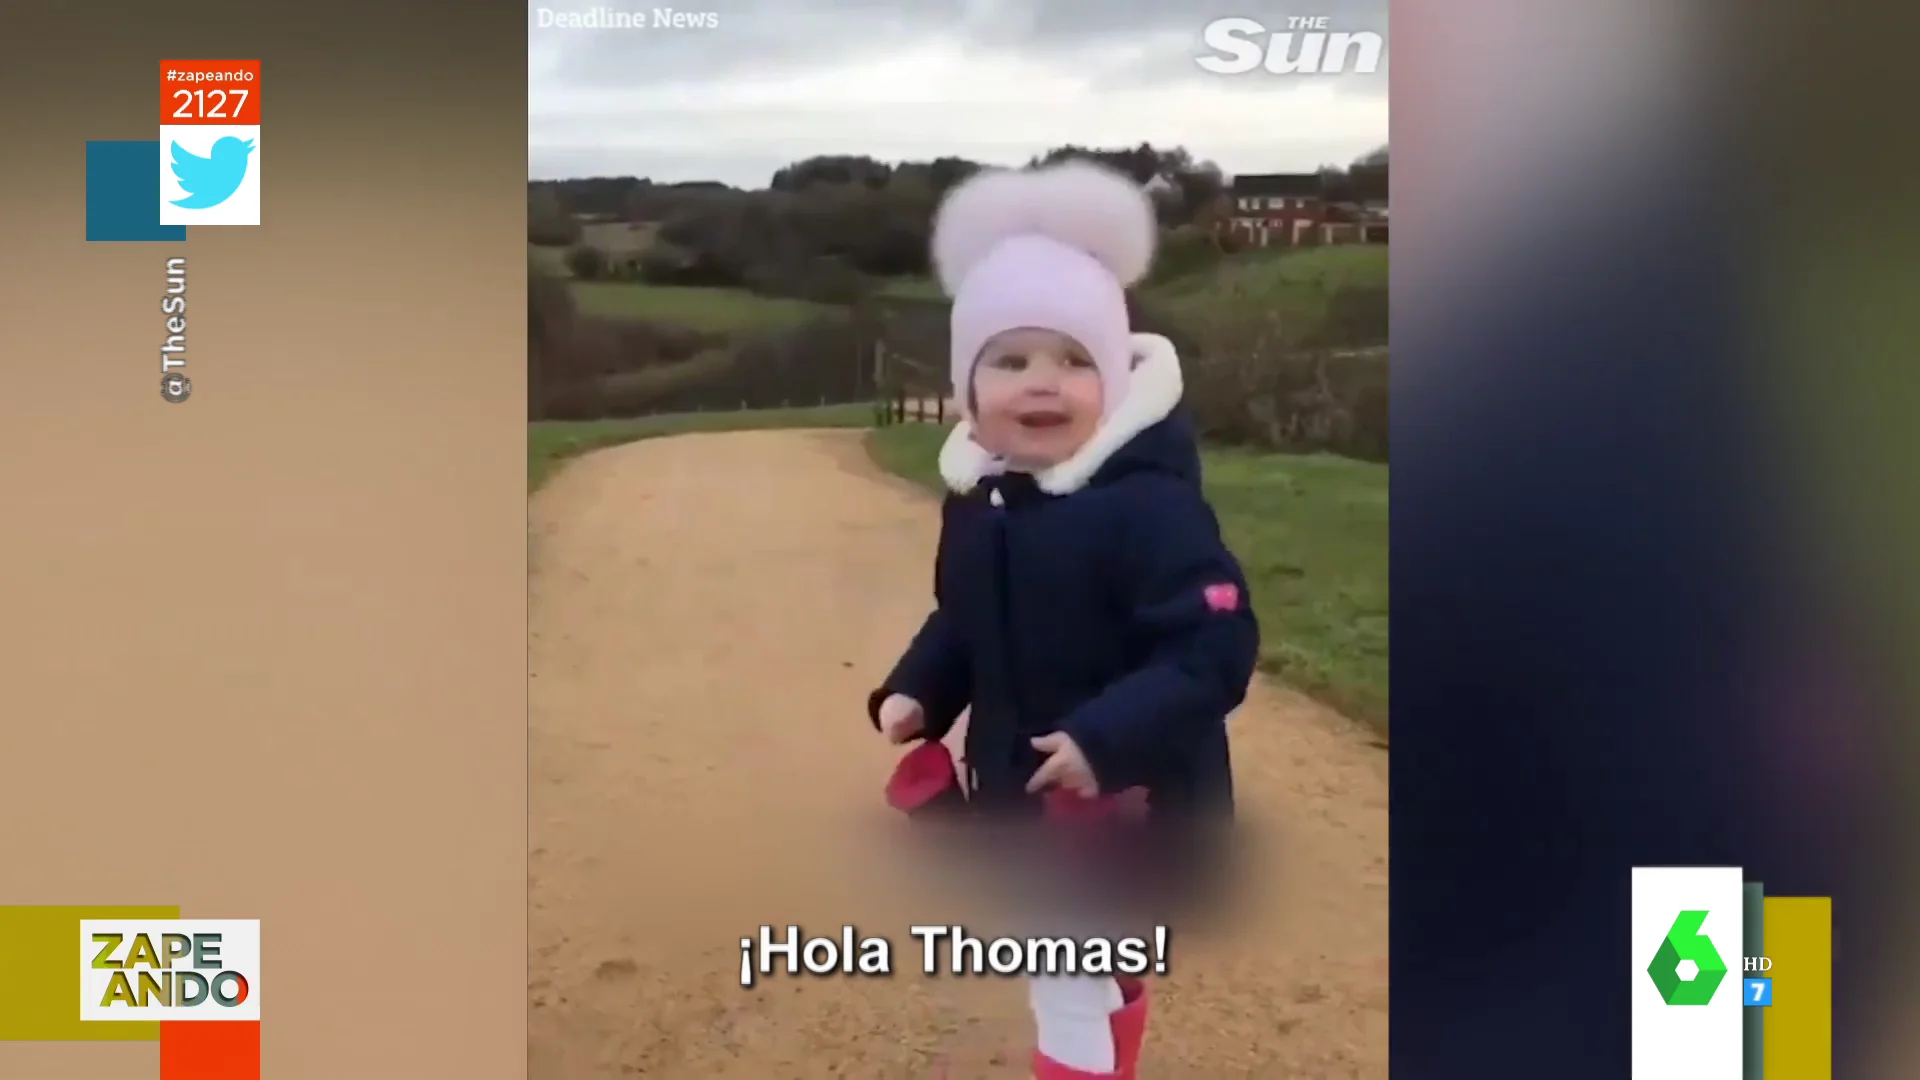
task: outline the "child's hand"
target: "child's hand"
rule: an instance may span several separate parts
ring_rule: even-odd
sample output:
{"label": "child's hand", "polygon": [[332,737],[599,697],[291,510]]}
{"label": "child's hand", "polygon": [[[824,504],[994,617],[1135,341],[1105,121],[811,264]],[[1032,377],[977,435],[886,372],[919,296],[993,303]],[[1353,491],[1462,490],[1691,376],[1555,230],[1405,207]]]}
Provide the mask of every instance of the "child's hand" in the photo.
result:
{"label": "child's hand", "polygon": [[1030,740],[1031,745],[1048,756],[1030,780],[1026,789],[1031,794],[1050,787],[1056,787],[1089,799],[1099,797],[1098,783],[1080,747],[1067,734],[1057,732]]}
{"label": "child's hand", "polygon": [[898,745],[912,740],[924,731],[925,722],[924,711],[921,705],[913,699],[899,694],[893,694],[882,703],[878,715],[880,729],[889,742]]}

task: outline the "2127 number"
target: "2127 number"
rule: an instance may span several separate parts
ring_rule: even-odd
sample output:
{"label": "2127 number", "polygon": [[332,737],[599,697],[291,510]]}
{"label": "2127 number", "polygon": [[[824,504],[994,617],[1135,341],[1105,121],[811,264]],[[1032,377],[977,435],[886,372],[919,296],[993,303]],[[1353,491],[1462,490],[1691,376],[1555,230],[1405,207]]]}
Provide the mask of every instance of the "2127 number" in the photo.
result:
{"label": "2127 number", "polygon": [[[237,119],[248,95],[247,89],[226,90],[222,89],[206,90],[182,90],[174,91],[173,97],[182,103],[172,117],[179,119]],[[231,110],[227,111],[230,97],[232,102]]]}

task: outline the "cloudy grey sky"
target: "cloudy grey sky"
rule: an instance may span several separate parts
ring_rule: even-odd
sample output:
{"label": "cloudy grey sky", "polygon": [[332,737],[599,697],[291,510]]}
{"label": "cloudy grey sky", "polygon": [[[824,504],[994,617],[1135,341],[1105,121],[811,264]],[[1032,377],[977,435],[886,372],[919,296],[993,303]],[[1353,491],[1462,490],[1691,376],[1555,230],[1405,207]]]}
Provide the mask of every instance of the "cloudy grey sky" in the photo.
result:
{"label": "cloudy grey sky", "polygon": [[1326,16],[1330,30],[1387,32],[1386,0],[1255,1],[1230,7],[1221,0],[691,0],[680,11],[718,17],[711,28],[578,29],[541,24],[592,11],[630,13],[650,23],[656,10],[635,2],[529,2],[529,168],[532,179],[631,174],[666,181],[713,179],[759,187],[783,164],[818,154],[866,154],[885,160],[922,160],[949,154],[1011,165],[1056,145],[1183,145],[1231,173],[1300,170],[1349,161],[1387,141],[1386,61],[1376,75],[1214,75],[1197,67],[1203,27],[1217,17],[1244,15],[1282,32],[1288,16]]}

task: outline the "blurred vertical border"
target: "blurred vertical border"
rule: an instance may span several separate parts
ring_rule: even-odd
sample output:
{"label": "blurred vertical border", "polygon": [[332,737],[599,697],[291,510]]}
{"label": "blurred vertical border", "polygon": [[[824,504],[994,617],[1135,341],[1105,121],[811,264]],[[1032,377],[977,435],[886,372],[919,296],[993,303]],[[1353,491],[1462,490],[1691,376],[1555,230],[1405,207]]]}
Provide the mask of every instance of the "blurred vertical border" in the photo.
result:
{"label": "blurred vertical border", "polygon": [[1889,13],[1838,19],[1809,5],[1469,0],[1394,11],[1394,343],[1392,1043],[1396,1076],[1618,1080],[1630,1074],[1628,875],[1632,865],[1740,865],[1771,894],[1834,898],[1836,1076],[1914,1077],[1914,987],[1897,977],[1912,957],[1912,804],[1919,483],[1913,477],[1920,286],[1903,101],[1912,102]]}

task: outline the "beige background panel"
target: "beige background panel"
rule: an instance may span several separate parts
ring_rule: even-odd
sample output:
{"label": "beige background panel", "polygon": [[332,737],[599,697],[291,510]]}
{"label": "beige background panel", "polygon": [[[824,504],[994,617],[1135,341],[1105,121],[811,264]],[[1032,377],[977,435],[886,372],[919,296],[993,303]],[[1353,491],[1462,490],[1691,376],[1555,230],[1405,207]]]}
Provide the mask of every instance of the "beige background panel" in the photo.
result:
{"label": "beige background panel", "polygon": [[[0,761],[0,903],[178,903],[186,916],[263,919],[264,1072],[275,1080],[403,1077],[516,1078],[525,1076],[526,868],[524,317],[520,306],[525,174],[525,24],[509,9],[348,2],[278,11],[245,4],[61,5],[11,16],[0,57],[7,98],[8,195],[0,207],[0,315],[7,394],[0,395],[0,684],[6,691]],[[84,140],[156,138],[160,58],[262,59],[262,227],[194,230],[185,244],[84,244]],[[151,1080],[158,1070],[154,1044],[0,1044],[0,1077]],[[190,402],[169,406],[158,395],[164,259],[187,256]]]}

